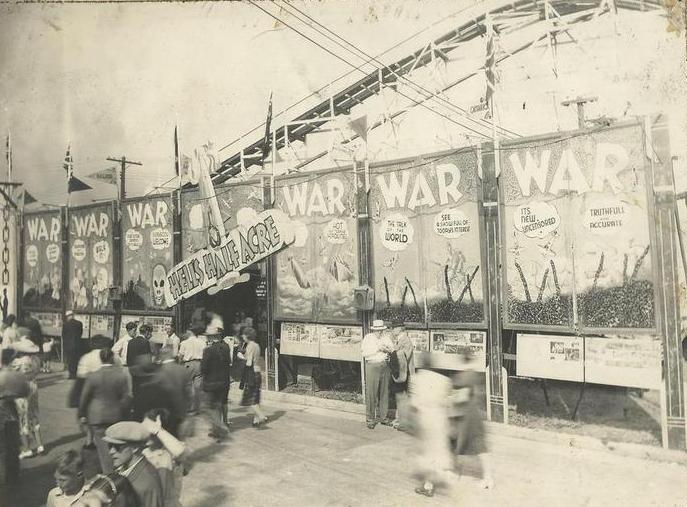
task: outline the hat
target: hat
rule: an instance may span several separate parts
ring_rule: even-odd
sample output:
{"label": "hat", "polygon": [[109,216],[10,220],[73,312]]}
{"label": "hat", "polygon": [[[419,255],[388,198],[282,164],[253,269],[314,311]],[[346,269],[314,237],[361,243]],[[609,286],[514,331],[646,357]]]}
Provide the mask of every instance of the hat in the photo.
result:
{"label": "hat", "polygon": [[73,316],[74,314],[75,313],[71,310],[67,310],[69,311],[66,311],[65,316]]}
{"label": "hat", "polygon": [[385,321],[378,319],[374,319],[370,328],[370,329],[374,331],[387,329],[387,327],[384,322]]}
{"label": "hat", "polygon": [[151,434],[140,422],[128,421],[121,421],[110,426],[106,429],[103,441],[114,444],[137,443],[141,443],[147,441]]}

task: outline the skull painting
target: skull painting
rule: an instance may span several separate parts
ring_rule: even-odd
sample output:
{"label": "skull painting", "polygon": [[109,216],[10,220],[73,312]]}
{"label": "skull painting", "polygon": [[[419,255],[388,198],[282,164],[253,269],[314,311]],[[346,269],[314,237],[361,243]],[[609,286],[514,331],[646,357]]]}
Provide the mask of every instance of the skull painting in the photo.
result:
{"label": "skull painting", "polygon": [[155,306],[162,306],[164,298],[164,287],[166,279],[166,267],[162,264],[156,264],[153,269],[152,277],[153,279],[152,281],[153,285],[152,290],[153,302]]}

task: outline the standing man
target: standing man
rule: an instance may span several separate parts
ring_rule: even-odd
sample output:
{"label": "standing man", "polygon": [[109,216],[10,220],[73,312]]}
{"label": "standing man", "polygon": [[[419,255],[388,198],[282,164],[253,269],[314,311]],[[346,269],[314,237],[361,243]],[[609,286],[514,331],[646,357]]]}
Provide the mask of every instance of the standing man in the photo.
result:
{"label": "standing man", "polygon": [[153,329],[151,325],[147,324],[142,324],[139,329],[139,335],[129,341],[127,348],[126,359],[126,364],[130,367],[140,364],[144,364],[152,362],[152,351],[150,343],[150,339],[152,338]]}
{"label": "standing man", "polygon": [[388,418],[389,392],[390,371],[386,361],[388,356],[393,350],[393,345],[388,335],[384,332],[387,328],[383,320],[374,320],[370,328],[371,332],[364,336],[361,347],[365,368],[365,381],[366,417],[368,429],[374,429],[377,423],[380,422],[385,425],[393,424]]}
{"label": "standing man", "polygon": [[128,345],[131,340],[137,336],[137,331],[138,323],[135,321],[128,321],[125,327],[127,333],[123,336],[121,336],[111,349],[122,366],[127,366],[127,361]]}
{"label": "standing man", "polygon": [[192,382],[191,413],[198,414],[200,407],[200,400],[202,388],[202,383],[201,362],[203,357],[203,353],[208,343],[203,336],[198,336],[192,331],[187,331],[185,340],[180,343],[179,358],[182,365],[189,371]]}
{"label": "standing man", "polygon": [[226,412],[231,370],[231,351],[229,347],[223,340],[222,331],[217,329],[217,332],[205,333],[210,345],[202,352],[201,371],[203,378],[204,410],[211,427],[209,436],[222,441],[227,435],[227,416]]}
{"label": "standing man", "polygon": [[164,343],[161,351],[166,357],[170,357],[177,361],[179,354],[180,342],[180,338],[176,334],[176,329],[174,323],[169,323],[165,329],[167,336],[165,343]]}
{"label": "standing man", "polygon": [[391,393],[395,395],[396,405],[396,417],[393,423],[394,428],[401,429],[402,425],[407,422],[408,396],[408,390],[411,378],[415,374],[414,353],[414,345],[406,331],[404,322],[401,320],[392,322],[392,330],[393,336],[392,340],[398,364],[398,371],[391,371]]}
{"label": "standing man", "polygon": [[78,363],[81,356],[83,348],[81,345],[81,340],[83,332],[83,324],[74,318],[74,311],[68,310],[65,314],[65,320],[62,329],[62,343],[64,359],[67,364],[70,379],[76,379]]}
{"label": "standing man", "polygon": [[143,454],[147,442],[151,435],[140,422],[122,421],[109,426],[105,432],[103,439],[109,446],[109,451],[116,472],[126,477],[134,490],[138,505],[144,507],[163,507],[163,498],[161,482],[157,470],[146,458]]}

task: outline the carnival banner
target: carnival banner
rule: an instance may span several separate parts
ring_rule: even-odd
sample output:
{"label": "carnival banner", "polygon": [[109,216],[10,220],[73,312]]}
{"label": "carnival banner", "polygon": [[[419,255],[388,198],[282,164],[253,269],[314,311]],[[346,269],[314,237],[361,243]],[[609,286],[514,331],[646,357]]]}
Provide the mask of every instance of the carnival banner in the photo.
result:
{"label": "carnival banner", "polygon": [[112,309],[109,300],[109,287],[113,283],[112,212],[112,205],[98,206],[71,209],[69,213],[69,277],[68,308],[78,310],[95,310]]}
{"label": "carnival banner", "polygon": [[[584,135],[545,139],[522,147],[505,145],[501,147],[501,167],[505,264],[506,321],[508,325],[516,325],[572,328],[574,317],[583,328],[652,328],[654,324],[652,270],[643,138],[640,126],[632,125]],[[578,299],[573,306],[573,293]]]}
{"label": "carnival banner", "polygon": [[484,304],[479,233],[478,203],[480,192],[476,155],[469,151],[434,158],[429,161],[418,160],[400,164],[376,167],[371,170],[370,213],[372,220],[376,305],[377,315],[386,320],[400,319],[409,322],[460,322],[479,323],[484,321]]}
{"label": "carnival banner", "polygon": [[321,321],[355,321],[357,312],[353,306],[353,290],[358,284],[357,251],[357,233],[354,176],[351,171],[319,173],[277,180],[275,206],[291,217],[294,228],[295,242],[286,250],[277,255],[277,276],[275,314],[280,317],[298,318]]}
{"label": "carnival banner", "polygon": [[[182,259],[186,259],[199,250],[209,247],[207,227],[208,226],[207,203],[197,189],[192,191],[183,191],[181,198],[182,213],[181,217],[182,235]],[[226,230],[234,229],[238,225],[237,220],[238,212],[243,208],[248,208],[260,213],[264,208],[262,198],[263,189],[259,181],[253,181],[237,184],[230,184],[218,185],[215,190],[216,198],[220,214],[224,222]]]}
{"label": "carnival banner", "polygon": [[23,233],[24,250],[23,259],[23,282],[22,303],[25,308],[34,309],[62,309],[62,225],[59,210],[51,212],[24,214]]}
{"label": "carnival banner", "polygon": [[157,197],[125,202],[122,207],[122,263],[123,283],[122,308],[128,310],[159,310],[166,309],[164,297],[164,287],[167,273],[174,264],[173,253],[173,216],[172,203],[170,197]]}
{"label": "carnival banner", "polygon": [[264,258],[277,252],[294,241],[294,234],[289,218],[277,210],[266,210],[258,215],[253,209],[243,208],[237,215],[238,226],[232,230],[222,239],[218,247],[199,250],[175,266],[167,273],[164,286],[165,300],[168,307],[172,307],[179,302],[215,285],[225,287],[233,281],[239,279],[240,271]]}
{"label": "carnival banner", "polygon": [[284,355],[293,355],[309,357],[320,357],[320,352],[319,348],[320,344],[319,328],[317,324],[302,323],[282,322],[280,336],[280,353]]}

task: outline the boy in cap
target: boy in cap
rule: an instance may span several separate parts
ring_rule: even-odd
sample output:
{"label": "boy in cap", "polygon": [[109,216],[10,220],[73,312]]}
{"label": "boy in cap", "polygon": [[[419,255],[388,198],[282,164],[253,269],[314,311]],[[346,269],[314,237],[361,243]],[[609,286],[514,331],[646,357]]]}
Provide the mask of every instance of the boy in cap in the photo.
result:
{"label": "boy in cap", "polygon": [[163,507],[163,497],[160,479],[155,467],[147,460],[143,453],[151,434],[142,423],[130,421],[122,421],[108,427],[103,438],[109,447],[109,452],[116,471],[128,479],[136,495],[139,505],[145,507]]}

